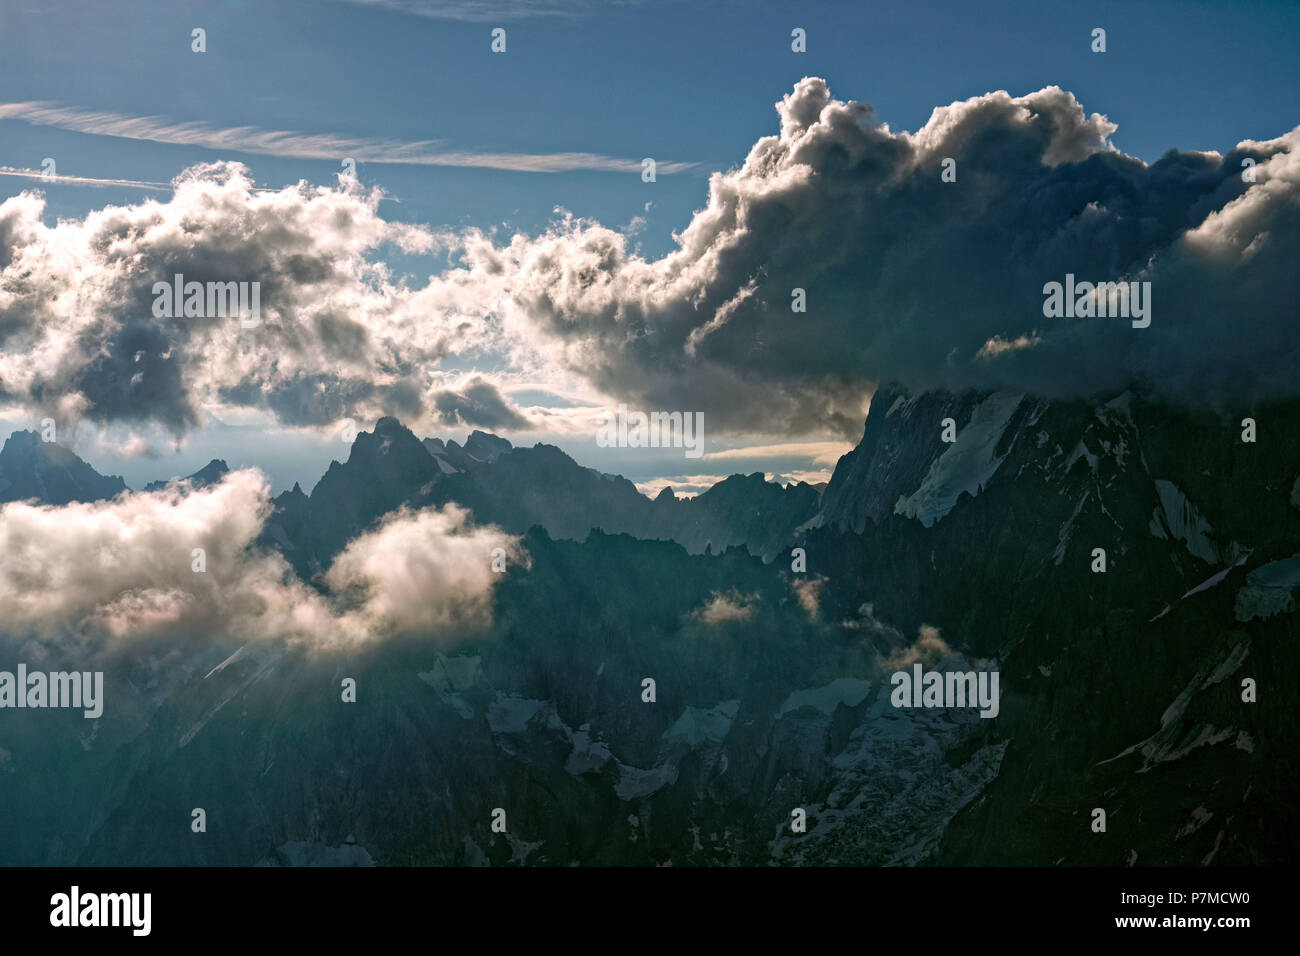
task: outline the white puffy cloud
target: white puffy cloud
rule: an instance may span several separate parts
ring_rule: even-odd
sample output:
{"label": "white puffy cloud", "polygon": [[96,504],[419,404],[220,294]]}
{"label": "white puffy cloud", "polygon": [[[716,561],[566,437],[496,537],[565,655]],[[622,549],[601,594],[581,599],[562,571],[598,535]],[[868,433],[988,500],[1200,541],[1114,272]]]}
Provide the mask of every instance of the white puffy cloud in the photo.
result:
{"label": "white puffy cloud", "polygon": [[[883,379],[916,387],[1013,387],[1054,395],[1089,394],[1139,381],[1187,401],[1242,401],[1295,388],[1288,359],[1300,345],[1300,329],[1292,319],[1300,281],[1290,263],[1300,225],[1300,128],[1269,142],[1245,142],[1228,155],[1173,151],[1151,165],[1118,152],[1109,140],[1116,126],[1053,86],[1020,98],[999,91],[941,108],[918,133],[892,132],[864,104],[834,100],[821,79],[805,78],[777,106],[781,132],[758,140],[741,167],[710,179],[708,202],[677,237],[678,249],[656,261],[632,253],[627,236],[594,222],[564,218],[543,235],[494,244],[481,234],[463,236],[464,263],[438,281],[451,289],[509,303],[499,310],[508,329],[534,353],[585,375],[598,390],[648,407],[702,410],[717,427],[771,434],[828,430],[857,437],[865,397]],[[1069,273],[1084,281],[1140,281],[1152,283],[1152,325],[1138,330],[1122,319],[1046,319],[1043,286]],[[805,290],[807,312],[791,312],[794,289]],[[1241,179],[1245,158],[1255,159],[1253,185]],[[955,160],[956,183],[942,179],[945,158]]]}
{"label": "white puffy cloud", "polygon": [[152,638],[281,640],[319,650],[355,647],[397,634],[415,632],[443,642],[474,634],[491,623],[491,592],[499,576],[490,571],[493,548],[504,548],[513,561],[527,561],[513,538],[492,527],[471,527],[466,514],[455,508],[394,512],[381,526],[354,539],[327,572],[323,592],[300,581],[279,554],[261,549],[256,541],[271,510],[265,477],[254,469],[229,472],[220,483],[195,491],[184,485],[152,493],[125,493],[112,500],[55,507],[19,502],[0,507],[0,629],[13,638],[96,647]]}
{"label": "white puffy cloud", "polygon": [[[1222,405],[1293,393],[1300,274],[1291,263],[1300,238],[1300,128],[1270,141],[1244,142],[1227,155],[1174,151],[1148,165],[1113,148],[1114,125],[1054,86],[1020,97],[997,91],[938,109],[916,133],[890,131],[864,103],[833,99],[824,81],[809,76],[777,104],[778,133],[758,139],[740,167],[710,177],[706,203],[676,237],[677,249],[655,260],[637,253],[633,234],[565,214],[540,234],[449,233],[385,222],[377,211],[382,195],[342,180],[338,186],[258,190],[239,164],[199,166],[178,179],[171,199],[106,209],[46,227],[40,196],[27,192],[0,204],[0,402],[100,423],[148,418],[181,435],[210,406],[264,408],[288,424],[322,424],[346,417],[521,429],[573,418],[564,410],[515,407],[508,397],[523,382],[582,388],[590,405],[622,400],[641,408],[704,412],[713,435],[857,438],[869,395],[881,380],[917,387],[1011,387],[1055,396],[1087,394],[1144,382],[1174,399]],[[150,310],[152,283],[180,272],[197,281],[262,281],[263,324],[253,330],[221,319],[154,319]],[[1042,287],[1069,273],[1084,281],[1151,282],[1151,326],[1134,330],[1126,320],[1046,318]],[[390,247],[409,253],[450,252],[450,266],[418,288],[394,277],[382,258]],[[791,312],[792,290],[804,289],[808,311]],[[941,178],[946,158],[955,161],[956,182]],[[1254,160],[1253,184],[1241,178],[1245,159]]]}
{"label": "white puffy cloud", "polygon": [[[152,420],[179,434],[198,424],[200,407],[221,404],[269,409],[286,423],[320,424],[350,415],[365,417],[389,412],[418,418],[425,406],[425,390],[439,386],[432,367],[444,356],[471,343],[473,326],[397,280],[376,255],[386,249],[423,253],[439,247],[428,230],[382,221],[377,210],[381,195],[344,181],[336,188],[298,186],[276,191],[254,190],[247,170],[234,163],[195,167],[176,180],[172,198],[94,211],[83,220],[43,224],[44,199],[27,192],[0,204],[0,388],[6,400],[70,418],[82,415],[94,421]],[[171,283],[177,273],[188,282],[260,282],[261,325],[245,329],[237,317],[161,318],[154,315],[154,283]]]}
{"label": "white puffy cloud", "polygon": [[493,430],[507,430],[516,431],[529,428],[531,423],[521,412],[514,408],[494,383],[480,375],[471,375],[463,382],[451,387],[434,392],[431,396],[431,404],[440,422],[447,426],[464,426],[481,427]]}
{"label": "white puffy cloud", "polygon": [[344,631],[367,634],[451,633],[460,628],[482,629],[491,623],[491,593],[499,574],[492,570],[492,551],[500,547],[508,563],[527,559],[514,540],[493,527],[471,528],[468,513],[451,504],[444,509],[428,508],[416,512],[398,511],[387,517],[380,527],[355,539],[335,559],[325,576],[325,585],[338,594],[356,588],[363,596],[359,606],[346,612],[340,622]]}

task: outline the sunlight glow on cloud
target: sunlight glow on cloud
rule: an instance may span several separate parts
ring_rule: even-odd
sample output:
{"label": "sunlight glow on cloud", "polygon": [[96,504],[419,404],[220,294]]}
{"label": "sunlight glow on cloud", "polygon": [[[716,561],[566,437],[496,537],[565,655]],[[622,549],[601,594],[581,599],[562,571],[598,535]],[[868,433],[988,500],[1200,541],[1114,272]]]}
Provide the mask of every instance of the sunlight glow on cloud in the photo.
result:
{"label": "sunlight glow on cloud", "polygon": [[[490,571],[492,549],[500,547],[516,561],[526,561],[514,538],[492,527],[471,526],[467,513],[454,506],[390,513],[378,527],[353,539],[325,573],[325,593],[302,582],[278,553],[261,550],[256,541],[271,510],[265,477],[255,469],[230,472],[218,484],[194,491],[183,485],[152,493],[127,492],[110,501],[49,506],[18,502],[0,506],[0,614],[8,634],[56,644],[81,643],[92,645],[164,637],[204,640],[283,640],[312,650],[351,649],[382,638],[417,631],[445,643],[476,633],[491,624],[491,591],[500,577]],[[203,570],[195,570],[195,548],[202,549]]]}
{"label": "sunlight glow on cloud", "polygon": [[[1019,98],[1000,91],[941,107],[918,133],[892,132],[862,103],[834,100],[822,79],[806,77],[776,105],[779,133],[757,141],[740,167],[710,177],[706,204],[676,238],[678,249],[656,260],[641,256],[627,233],[563,212],[538,236],[389,223],[377,212],[384,193],[341,176],[335,185],[259,190],[241,163],[201,164],[176,177],[173,194],[46,225],[44,197],[28,190],[0,205],[0,400],[74,422],[156,422],[182,437],[214,406],[264,410],[282,425],[323,427],[393,415],[420,430],[470,427],[579,436],[595,433],[588,403],[702,413],[710,443],[727,434],[756,444],[714,453],[723,462],[794,452],[793,467],[828,465],[860,433],[869,396],[885,380],[913,388],[1012,388],[1061,398],[1148,382],[1175,400],[1211,404],[1292,393],[1300,330],[1292,320],[1300,283],[1290,252],[1300,240],[1300,130],[1227,153],[1171,152],[1150,166],[1112,148],[1113,124],[1055,86]],[[240,142],[338,159],[356,142],[23,105],[0,107],[0,115],[118,135],[161,135],[227,149]],[[1152,326],[1134,332],[1126,323],[1044,319],[1042,288],[1066,274],[1150,282],[1156,306]],[[254,330],[215,320],[156,318],[149,307],[153,283],[180,273],[194,280],[259,281],[265,320]],[[389,251],[451,263],[422,284],[393,272]],[[430,144],[385,144],[392,161],[414,161]],[[968,188],[940,179],[941,159],[954,160]],[[791,311],[791,289],[807,291],[808,312]],[[1251,184],[1241,178],[1243,158],[1255,161]],[[1225,315],[1250,315],[1223,334]],[[571,398],[548,408],[545,391]]]}

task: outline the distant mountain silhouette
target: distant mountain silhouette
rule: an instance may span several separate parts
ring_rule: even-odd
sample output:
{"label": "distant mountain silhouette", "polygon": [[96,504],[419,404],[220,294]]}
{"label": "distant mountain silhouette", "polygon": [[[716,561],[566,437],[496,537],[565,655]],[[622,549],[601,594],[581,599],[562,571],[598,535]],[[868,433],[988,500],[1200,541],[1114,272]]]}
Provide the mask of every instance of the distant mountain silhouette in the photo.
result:
{"label": "distant mountain silhouette", "polygon": [[169,486],[181,482],[188,482],[192,488],[202,488],[218,482],[230,470],[223,459],[213,459],[201,469],[183,479],[175,480],[161,480],[150,482],[144,486],[144,491],[151,492],[161,490]]}
{"label": "distant mountain silhouette", "polygon": [[16,431],[8,438],[0,452],[0,502],[33,499],[42,504],[61,505],[76,501],[84,502],[111,498],[127,488],[121,477],[101,475],[74,453],[62,445],[42,441],[35,431]]}
{"label": "distant mountain silhouette", "polygon": [[582,540],[594,529],[654,540],[675,540],[695,554],[741,545],[766,558],[786,544],[797,527],[817,514],[820,496],[808,483],[783,487],[763,480],[762,475],[732,476],[693,499],[677,499],[668,492],[651,501],[630,480],[579,465],[559,448],[543,444],[518,449],[505,439],[478,430],[463,445],[435,438],[420,440],[395,418],[382,418],[372,432],[358,434],[345,463],[333,462],[308,496],[297,489],[278,496],[264,538],[284,553],[305,578],[321,572],[348,541],[394,509],[454,503],[471,511],[475,519],[520,534],[537,524],[555,538]]}

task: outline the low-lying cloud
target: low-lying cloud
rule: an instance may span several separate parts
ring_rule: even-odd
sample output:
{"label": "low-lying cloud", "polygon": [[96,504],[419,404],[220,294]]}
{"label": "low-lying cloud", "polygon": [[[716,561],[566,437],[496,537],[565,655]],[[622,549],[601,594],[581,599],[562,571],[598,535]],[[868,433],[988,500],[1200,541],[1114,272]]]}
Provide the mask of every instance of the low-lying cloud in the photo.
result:
{"label": "low-lying cloud", "polygon": [[943,639],[939,629],[924,623],[919,626],[917,637],[912,645],[893,649],[886,660],[885,665],[889,670],[898,670],[919,662],[926,666],[930,666],[952,655],[952,650]]}
{"label": "low-lying cloud", "polygon": [[742,622],[750,619],[756,611],[759,598],[757,594],[743,595],[734,588],[724,593],[715,591],[704,605],[688,613],[687,618],[709,627],[717,627],[725,624]]}
{"label": "low-lying cloud", "polygon": [[255,469],[229,472],[220,483],[194,491],[186,484],[151,493],[125,493],[112,500],[55,507],[19,502],[0,507],[0,627],[10,638],[93,648],[153,638],[255,640],[280,640],[318,650],[353,648],[394,635],[417,633],[445,644],[480,631],[491,624],[491,595],[498,576],[491,571],[493,548],[503,548],[513,561],[526,560],[515,539],[495,528],[470,526],[467,514],[454,506],[393,513],[377,528],[354,539],[326,572],[323,592],[302,582],[278,553],[261,550],[256,541],[271,510],[265,477]]}

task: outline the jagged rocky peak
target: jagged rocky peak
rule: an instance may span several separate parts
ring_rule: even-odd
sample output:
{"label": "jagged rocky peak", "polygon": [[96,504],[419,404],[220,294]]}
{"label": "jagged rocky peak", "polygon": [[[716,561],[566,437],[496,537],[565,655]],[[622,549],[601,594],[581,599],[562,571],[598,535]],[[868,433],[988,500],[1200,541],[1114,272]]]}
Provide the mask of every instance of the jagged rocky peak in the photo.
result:
{"label": "jagged rocky peak", "polygon": [[0,502],[33,499],[45,504],[64,504],[74,501],[90,501],[111,498],[128,488],[120,476],[103,476],[68,448],[54,442],[44,442],[36,431],[17,431],[8,438],[0,452]]}
{"label": "jagged rocky peak", "polygon": [[351,448],[349,463],[360,454],[365,457],[386,456],[398,450],[408,455],[416,448],[424,448],[411,431],[396,418],[391,416],[384,416],[377,421],[373,431],[358,433]]}
{"label": "jagged rocky peak", "polygon": [[230,470],[225,460],[221,459],[212,459],[202,468],[185,478],[160,480],[148,483],[143,489],[147,492],[162,490],[170,485],[182,482],[187,482],[194,488],[202,488],[219,482]]}
{"label": "jagged rocky peak", "polygon": [[[839,460],[822,497],[821,524],[861,533],[867,521],[878,522],[891,512],[906,513],[929,525],[950,508],[964,489],[974,494],[1002,460],[1001,438],[1015,419],[1023,416],[1023,395],[971,390],[959,393],[936,390],[912,393],[899,385],[882,385],[873,396],[860,443]],[[964,442],[946,442],[942,430],[944,420],[951,419],[954,433],[964,435]]]}
{"label": "jagged rocky peak", "polygon": [[777,481],[769,481],[764,472],[754,472],[747,474],[733,474],[719,481],[701,493],[700,497],[712,496],[713,498],[728,497],[760,497],[774,500],[793,494],[802,495],[813,493],[812,486],[804,482],[790,482],[783,484]]}
{"label": "jagged rocky peak", "polygon": [[60,465],[75,461],[84,463],[80,458],[64,446],[57,443],[42,441],[37,431],[18,430],[11,434],[0,451],[0,466],[15,467],[45,465]]}
{"label": "jagged rocky peak", "polygon": [[453,440],[444,441],[439,438],[426,438],[421,442],[426,450],[437,462],[442,474],[453,474],[471,470],[479,465],[495,463],[501,456],[513,450],[513,446],[507,439],[475,429],[469,436],[463,446]]}
{"label": "jagged rocky peak", "polygon": [[509,441],[493,434],[475,430],[470,434],[464,446],[465,452],[473,457],[486,462],[495,461],[499,456],[512,450],[513,446]]}
{"label": "jagged rocky peak", "polygon": [[345,464],[333,461],[311,493],[313,501],[322,493],[330,497],[347,494],[349,490],[363,496],[372,496],[382,489],[385,496],[420,487],[437,477],[438,469],[424,445],[396,418],[386,416],[378,420],[373,431],[357,433]]}
{"label": "jagged rocky peak", "polygon": [[[369,435],[376,439],[400,439],[409,436],[414,437],[410,430],[396,418],[391,416],[385,416],[378,419],[373,431]],[[367,433],[360,433],[357,437],[358,442]]]}
{"label": "jagged rocky peak", "polygon": [[0,455],[7,457],[25,452],[30,453],[34,452],[39,442],[39,436],[35,431],[19,430],[11,434],[0,451]]}

